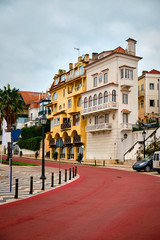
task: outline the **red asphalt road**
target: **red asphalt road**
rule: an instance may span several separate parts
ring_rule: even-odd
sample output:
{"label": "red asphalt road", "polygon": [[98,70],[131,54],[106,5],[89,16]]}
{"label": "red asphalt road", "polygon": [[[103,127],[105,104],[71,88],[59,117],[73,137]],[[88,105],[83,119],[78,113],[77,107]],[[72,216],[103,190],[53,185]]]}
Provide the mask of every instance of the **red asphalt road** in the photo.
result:
{"label": "red asphalt road", "polygon": [[[3,240],[53,240],[69,240],[73,239],[78,240],[139,240],[160,240],[160,178],[139,173],[112,169],[83,166],[78,166],[79,179],[69,184],[42,194],[26,199],[0,206],[0,239]],[[53,167],[58,167],[58,163],[46,162],[46,166]],[[72,165],[66,164],[61,164],[61,168],[68,169]],[[28,162],[41,162],[38,160],[25,160]]]}

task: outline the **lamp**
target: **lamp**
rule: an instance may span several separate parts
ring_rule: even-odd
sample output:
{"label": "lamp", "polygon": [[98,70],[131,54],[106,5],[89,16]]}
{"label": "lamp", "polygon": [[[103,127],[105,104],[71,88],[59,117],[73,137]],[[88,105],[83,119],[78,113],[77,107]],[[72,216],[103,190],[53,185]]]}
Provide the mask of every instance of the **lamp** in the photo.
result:
{"label": "lamp", "polygon": [[146,133],[144,129],[142,133],[143,138],[144,142],[143,140],[144,146],[144,159],[145,157],[145,141]]}
{"label": "lamp", "polygon": [[45,143],[44,145],[45,131],[44,133],[46,122],[47,124],[47,117],[43,114],[40,120],[42,125],[42,170],[40,179],[42,179],[42,190],[46,189],[45,188],[45,178],[46,180],[45,173],[45,162],[44,155],[44,151]]}
{"label": "lamp", "polygon": [[126,133],[123,135],[123,138],[121,138],[121,141],[125,140],[128,136]]}

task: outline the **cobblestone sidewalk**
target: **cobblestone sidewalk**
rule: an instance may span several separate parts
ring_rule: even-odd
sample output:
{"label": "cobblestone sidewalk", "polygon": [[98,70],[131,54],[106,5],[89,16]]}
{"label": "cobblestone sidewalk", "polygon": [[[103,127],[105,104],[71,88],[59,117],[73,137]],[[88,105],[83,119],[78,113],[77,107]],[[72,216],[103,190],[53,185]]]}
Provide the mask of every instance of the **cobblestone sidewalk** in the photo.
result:
{"label": "cobblestone sidewalk", "polygon": [[[55,168],[47,167],[45,169],[45,174],[46,178],[45,183],[45,191],[41,190],[42,186],[42,180],[40,179],[41,173],[41,167],[39,166],[12,166],[12,192],[10,192],[10,170],[8,165],[0,164],[0,204],[8,203],[11,202],[26,198],[43,192],[46,191],[59,187],[73,181],[73,178],[69,181],[69,175],[67,171],[67,182],[65,182],[65,171],[61,169],[61,184],[59,184],[59,169]],[[18,199],[15,199],[15,179],[19,179],[18,182]],[[29,194],[30,190],[30,177],[33,176],[33,194]],[[51,179],[52,171],[54,174],[54,187],[51,187]],[[75,181],[78,177],[77,175],[74,179]]]}

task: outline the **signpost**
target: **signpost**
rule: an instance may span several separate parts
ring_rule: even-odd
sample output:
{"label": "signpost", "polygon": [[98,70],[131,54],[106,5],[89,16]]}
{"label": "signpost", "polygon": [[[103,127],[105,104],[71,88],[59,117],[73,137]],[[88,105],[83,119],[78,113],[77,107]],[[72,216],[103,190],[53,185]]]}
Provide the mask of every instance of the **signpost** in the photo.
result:
{"label": "signpost", "polygon": [[21,133],[21,130],[19,129],[15,129],[17,130],[12,130],[11,133],[11,151],[10,166],[10,193],[12,190],[12,156],[13,142],[14,140],[18,140]]}
{"label": "signpost", "polygon": [[60,170],[60,148],[63,147],[63,140],[61,139],[57,139],[56,144],[57,147],[59,147],[59,172]]}

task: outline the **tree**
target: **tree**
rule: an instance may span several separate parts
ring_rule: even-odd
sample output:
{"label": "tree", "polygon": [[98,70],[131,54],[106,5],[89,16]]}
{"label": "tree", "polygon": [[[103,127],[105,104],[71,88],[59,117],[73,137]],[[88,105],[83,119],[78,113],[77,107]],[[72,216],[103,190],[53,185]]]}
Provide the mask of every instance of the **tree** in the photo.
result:
{"label": "tree", "polygon": [[[2,121],[4,117],[7,123],[7,132],[11,132],[11,128],[13,124],[15,124],[18,117],[18,113],[23,112],[24,102],[22,99],[18,89],[15,88],[11,89],[9,83],[6,88],[4,85],[4,90],[0,89],[0,120]],[[8,151],[10,155],[9,147],[8,150]]]}

